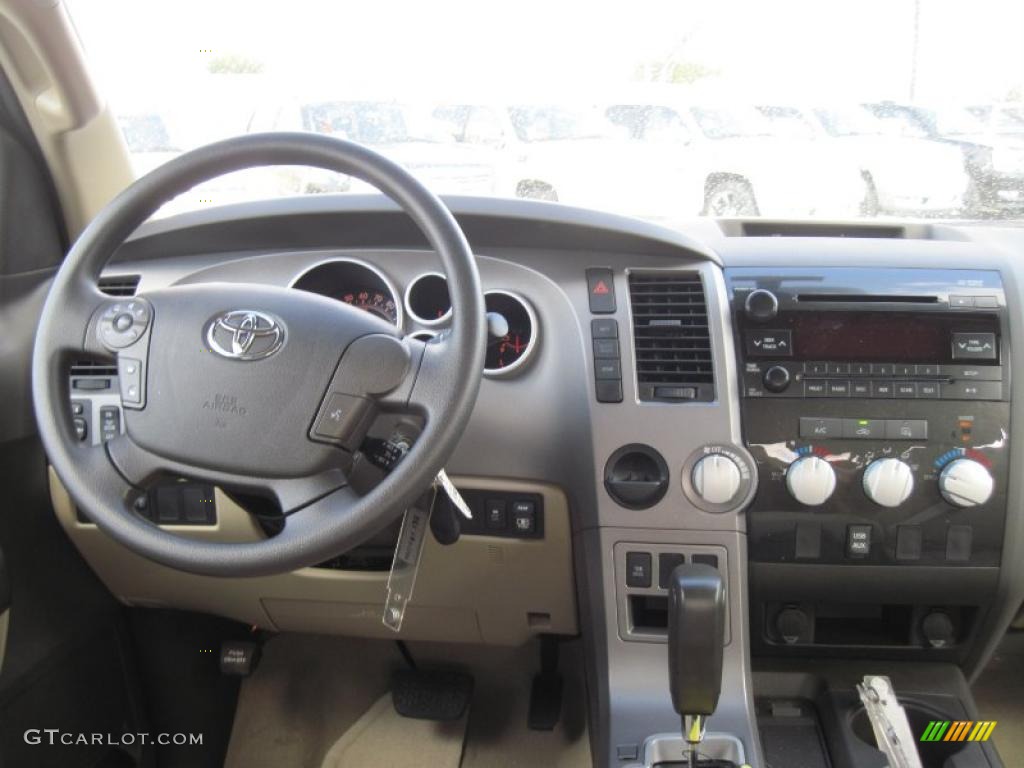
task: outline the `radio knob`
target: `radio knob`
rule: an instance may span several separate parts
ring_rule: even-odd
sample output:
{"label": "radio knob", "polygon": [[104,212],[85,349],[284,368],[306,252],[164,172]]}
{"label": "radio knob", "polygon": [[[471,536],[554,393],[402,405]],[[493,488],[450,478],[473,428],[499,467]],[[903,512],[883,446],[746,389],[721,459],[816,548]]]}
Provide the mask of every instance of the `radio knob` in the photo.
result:
{"label": "radio knob", "polygon": [[777,315],[779,307],[778,299],[771,291],[764,289],[755,289],[748,294],[745,301],[744,308],[747,317],[758,322],[765,322],[772,319]]}
{"label": "radio knob", "polygon": [[961,458],[950,462],[942,471],[939,478],[940,493],[949,503],[961,507],[971,507],[985,504],[990,498],[994,489],[994,479],[986,467],[973,459]]}
{"label": "radio knob", "polygon": [[785,390],[788,386],[790,382],[790,374],[787,368],[783,366],[771,366],[763,373],[763,382],[766,389],[772,392],[779,393]]}
{"label": "radio knob", "polygon": [[809,506],[819,506],[830,498],[835,489],[836,483],[835,471],[827,461],[817,456],[806,456],[798,459],[789,466],[786,473],[786,485],[791,495],[800,503]]}
{"label": "radio knob", "polygon": [[706,501],[712,504],[725,504],[732,500],[738,493],[741,483],[741,474],[736,462],[727,456],[720,454],[711,454],[700,459],[694,466],[692,473],[693,486],[697,494]]}
{"label": "radio knob", "polygon": [[914,485],[913,473],[909,465],[899,459],[887,458],[874,461],[868,465],[863,476],[863,487],[866,494],[870,499],[881,506],[893,508],[899,506],[911,495]]}

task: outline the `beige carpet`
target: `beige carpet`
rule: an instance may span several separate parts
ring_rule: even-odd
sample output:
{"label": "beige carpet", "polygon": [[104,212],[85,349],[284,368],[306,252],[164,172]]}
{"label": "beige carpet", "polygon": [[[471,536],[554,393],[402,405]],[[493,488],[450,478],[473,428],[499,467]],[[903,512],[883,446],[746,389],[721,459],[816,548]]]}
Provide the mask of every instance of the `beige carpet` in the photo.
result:
{"label": "beige carpet", "polygon": [[411,768],[415,766],[429,766],[433,768],[459,768],[466,731],[466,716],[459,721],[444,723],[404,718],[395,711],[390,694],[385,694],[330,748],[322,764],[322,768],[374,767],[379,768]]}
{"label": "beige carpet", "polygon": [[526,723],[531,680],[540,659],[537,642],[514,648],[411,643],[410,649],[419,664],[455,666],[468,670],[475,678],[475,691],[467,722],[444,724],[402,718],[394,713],[387,685],[392,671],[405,665],[393,642],[285,634],[267,643],[259,669],[243,683],[226,763],[227,768],[345,768],[406,768],[413,765],[434,768],[513,768],[523,767],[580,768],[592,765],[586,728],[582,652],[578,642],[562,644],[560,672],[566,680],[561,721],[552,732],[529,731]]}

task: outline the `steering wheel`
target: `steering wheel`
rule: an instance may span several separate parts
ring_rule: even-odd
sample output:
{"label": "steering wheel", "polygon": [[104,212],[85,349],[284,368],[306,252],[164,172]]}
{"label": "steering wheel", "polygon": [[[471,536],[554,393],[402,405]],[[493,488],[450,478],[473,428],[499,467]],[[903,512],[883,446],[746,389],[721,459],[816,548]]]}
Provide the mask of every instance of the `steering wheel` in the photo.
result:
{"label": "steering wheel", "polygon": [[[313,133],[253,134],[215,143],[179,156],[132,184],[102,210],[77,240],[54,279],[39,322],[32,361],[34,407],[44,448],[54,469],[81,510],[105,532],[135,553],[176,569],[213,576],[250,576],[280,573],[322,562],[361,543],[397,516],[425,491],[455,448],[475,404],[484,365],[486,330],[484,300],[474,258],[461,229],[442,202],[399,165],[357,144]],[[145,292],[127,299],[103,295],[98,286],[100,272],[127,237],[163,203],[205,181],[230,172],[267,165],[305,165],[349,175],[370,183],[396,202],[418,226],[443,263],[453,308],[452,332],[428,344],[403,337],[398,329],[358,308],[304,291],[258,284],[184,284]],[[134,511],[133,504],[156,478],[170,474],[273,498],[286,516],[281,533],[255,542],[227,543],[192,540],[163,530]],[[100,448],[82,444],[75,438],[69,400],[68,365],[86,355],[117,359],[125,432]],[[377,412],[415,413],[424,420],[423,431],[404,459],[371,491],[360,497],[346,480],[353,458]]]}

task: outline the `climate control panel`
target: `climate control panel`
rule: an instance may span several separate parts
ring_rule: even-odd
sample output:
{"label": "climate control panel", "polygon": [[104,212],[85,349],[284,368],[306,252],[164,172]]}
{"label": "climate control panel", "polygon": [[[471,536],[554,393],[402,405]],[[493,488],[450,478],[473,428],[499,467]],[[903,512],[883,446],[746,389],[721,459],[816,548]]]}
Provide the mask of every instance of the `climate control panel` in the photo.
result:
{"label": "climate control panel", "polygon": [[837,405],[804,401],[773,402],[770,410],[757,400],[744,403],[744,425],[747,446],[757,466],[758,490],[747,516],[751,560],[765,562],[926,565],[998,565],[1006,511],[1009,405],[1001,402],[948,403],[849,401]]}

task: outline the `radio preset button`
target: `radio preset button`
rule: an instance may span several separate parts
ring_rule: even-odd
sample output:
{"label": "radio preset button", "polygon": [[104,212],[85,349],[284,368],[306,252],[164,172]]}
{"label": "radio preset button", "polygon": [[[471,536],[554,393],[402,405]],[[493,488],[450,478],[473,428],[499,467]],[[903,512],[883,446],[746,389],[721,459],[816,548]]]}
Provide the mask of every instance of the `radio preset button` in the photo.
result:
{"label": "radio preset button", "polygon": [[894,366],[890,362],[885,364],[871,364],[871,374],[875,376],[894,376]]}
{"label": "radio preset button", "polygon": [[996,360],[998,356],[995,333],[985,333],[953,332],[952,337],[952,356],[954,360]]}
{"label": "radio preset button", "polygon": [[896,382],[894,386],[895,396],[897,398],[915,398],[917,395],[917,385],[913,382]]}
{"label": "radio preset button", "polygon": [[892,381],[872,381],[872,392],[871,396],[874,398],[892,398],[894,395],[894,385]]}
{"label": "radio preset button", "polygon": [[850,382],[846,380],[828,380],[828,396],[833,397],[848,397],[850,393]]}
{"label": "radio preset button", "polygon": [[811,375],[825,375],[828,371],[828,363],[822,362],[809,362],[804,364],[804,372]]}
{"label": "radio preset button", "polygon": [[827,395],[826,382],[821,380],[805,380],[805,396],[810,397],[824,397]]}
{"label": "radio preset button", "polygon": [[828,375],[848,375],[850,372],[850,363],[827,363]]}
{"label": "radio preset button", "polygon": [[850,373],[854,376],[871,376],[871,364],[867,363],[854,363],[850,365]]}

